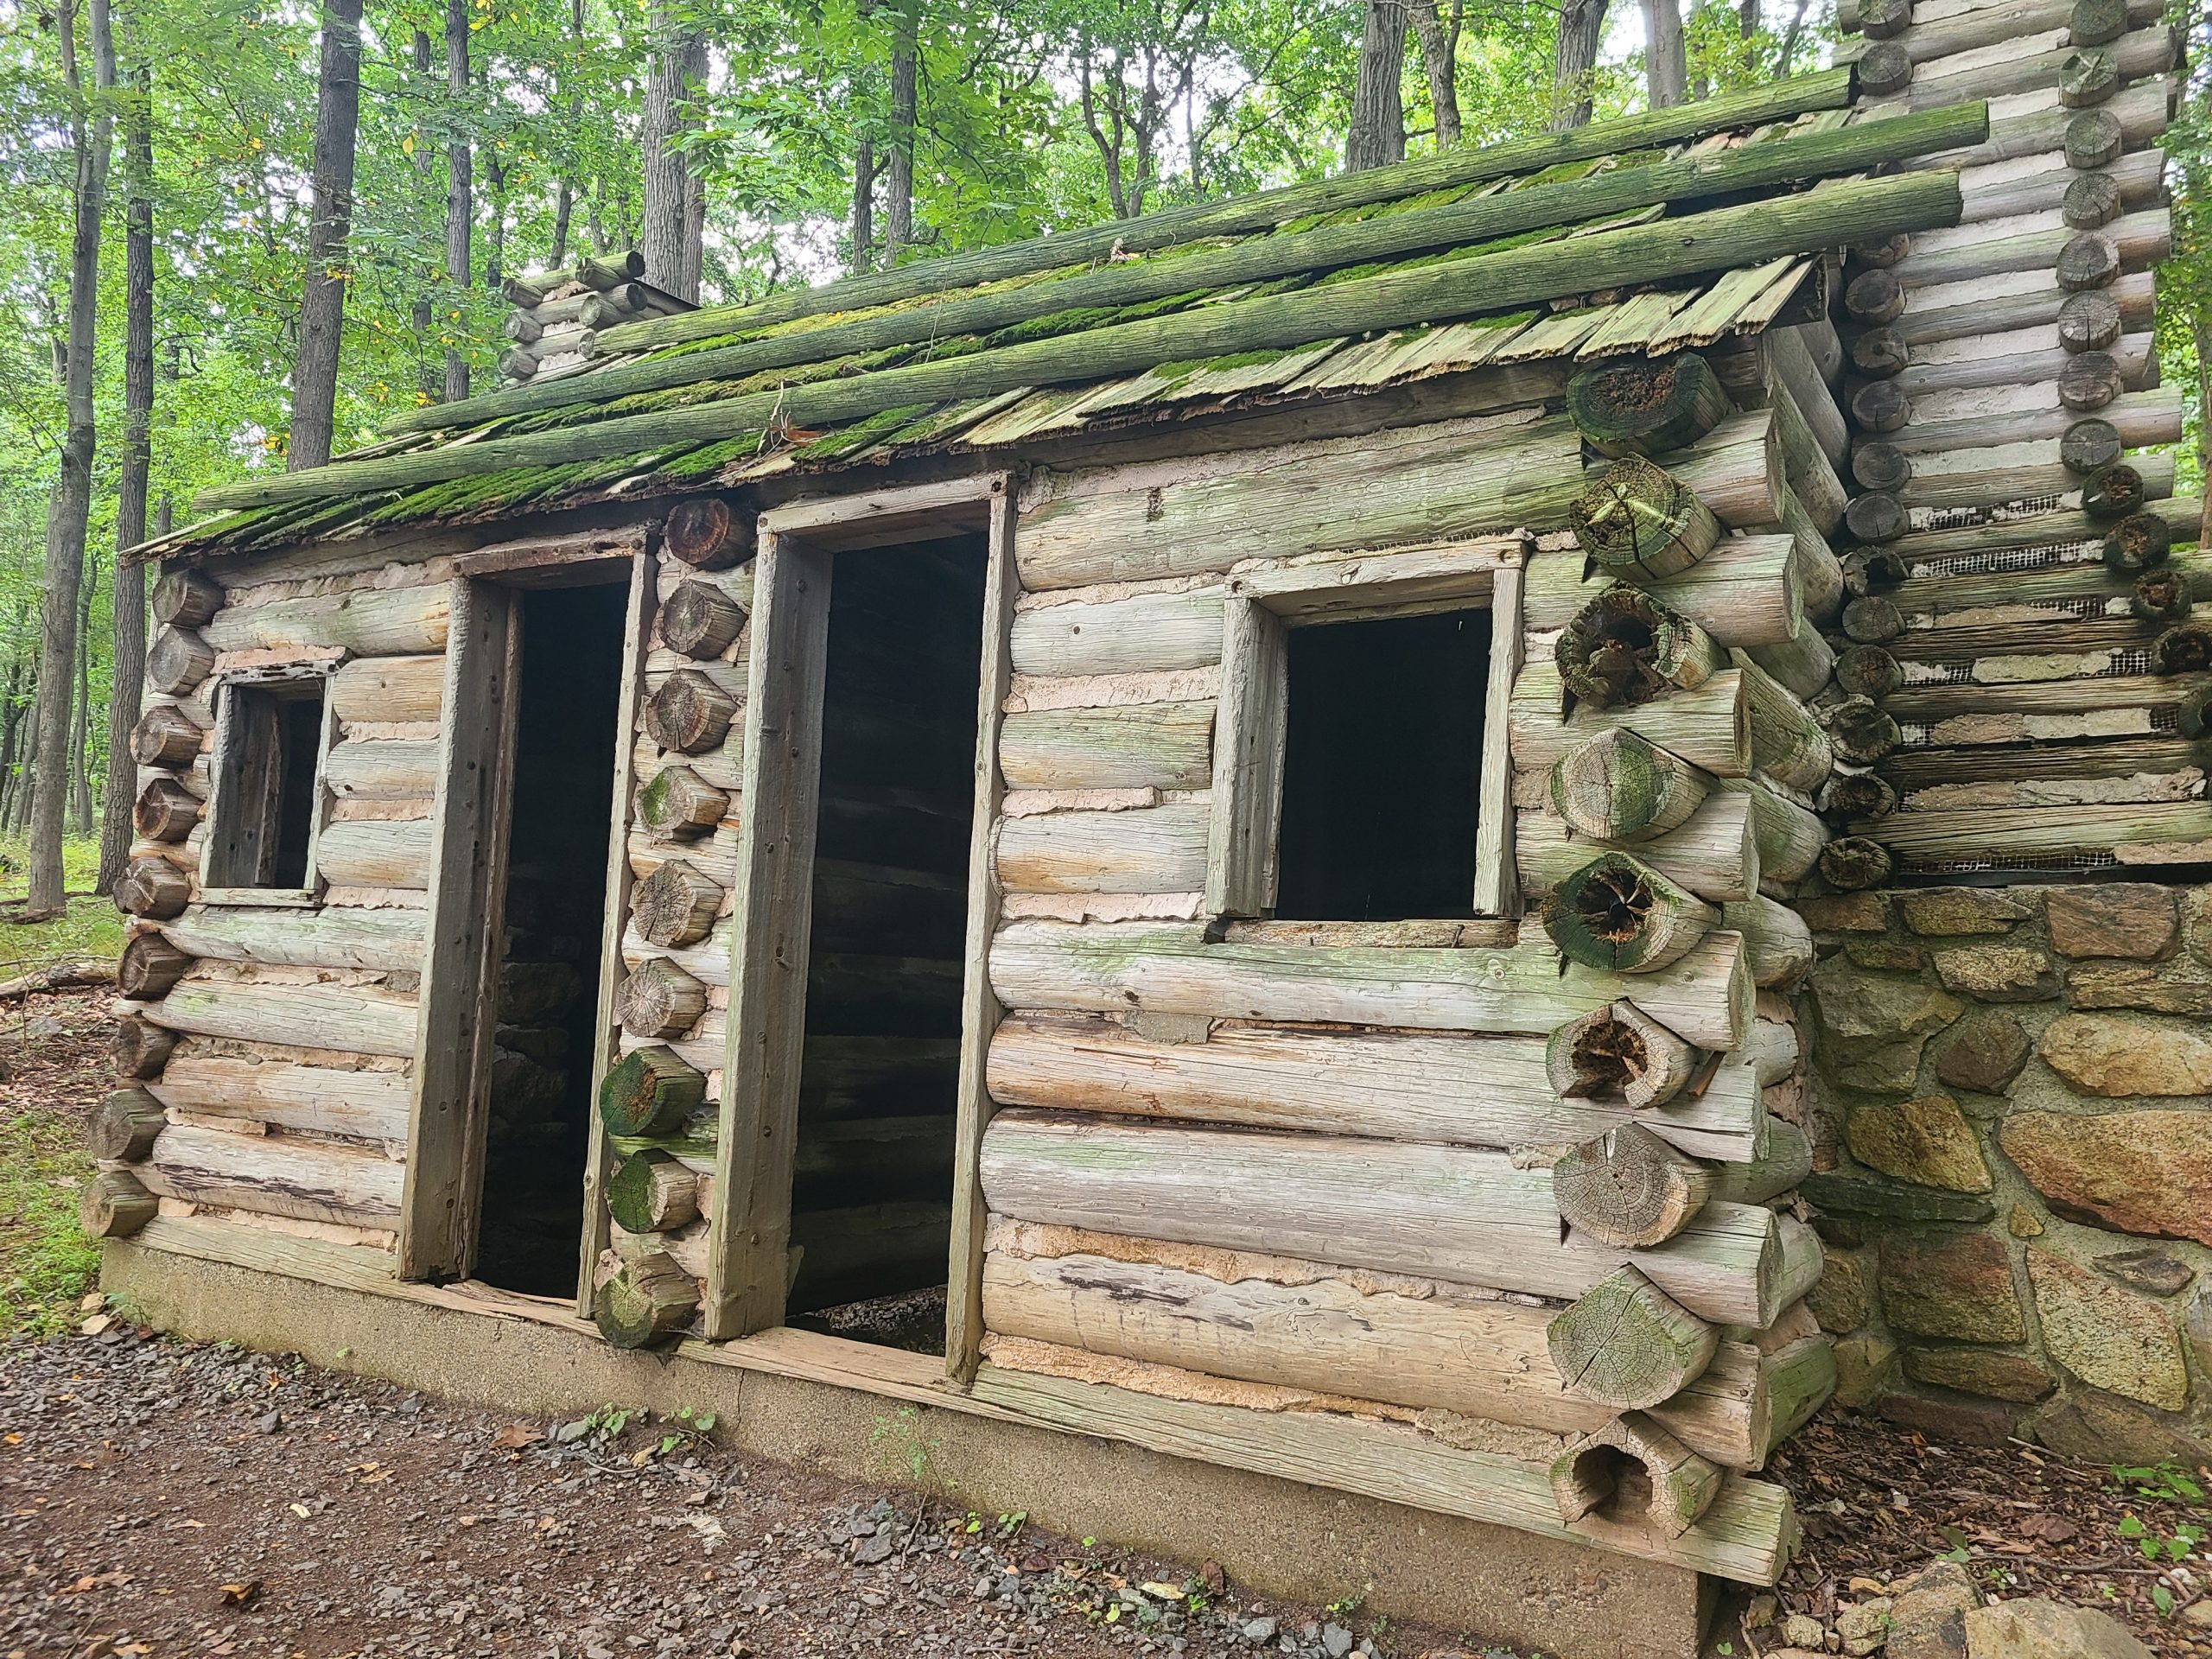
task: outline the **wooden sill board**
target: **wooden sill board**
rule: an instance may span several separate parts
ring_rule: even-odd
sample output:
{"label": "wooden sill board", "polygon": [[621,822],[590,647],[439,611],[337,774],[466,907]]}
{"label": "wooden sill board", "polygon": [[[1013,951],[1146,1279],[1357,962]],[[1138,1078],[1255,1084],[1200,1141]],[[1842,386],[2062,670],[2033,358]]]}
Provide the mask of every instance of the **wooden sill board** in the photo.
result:
{"label": "wooden sill board", "polygon": [[[947,1380],[940,1358],[783,1327],[722,1344],[686,1339],[674,1351],[681,1358],[838,1386],[996,1421],[1120,1440],[1175,1457],[1276,1477],[1678,1566],[1757,1586],[1774,1584],[1798,1547],[1799,1531],[1789,1495],[1780,1485],[1732,1473],[1705,1516],[1680,1540],[1596,1515],[1570,1525],[1560,1522],[1544,1468],[1496,1455],[1452,1448],[1402,1425],[1320,1414],[1272,1414],[1165,1399],[1117,1387],[982,1368],[970,1392]],[[158,1217],[124,1245],[210,1261],[456,1312],[533,1321],[600,1339],[566,1301],[528,1297],[469,1281],[444,1287],[397,1281],[389,1251],[263,1234],[201,1217]]]}

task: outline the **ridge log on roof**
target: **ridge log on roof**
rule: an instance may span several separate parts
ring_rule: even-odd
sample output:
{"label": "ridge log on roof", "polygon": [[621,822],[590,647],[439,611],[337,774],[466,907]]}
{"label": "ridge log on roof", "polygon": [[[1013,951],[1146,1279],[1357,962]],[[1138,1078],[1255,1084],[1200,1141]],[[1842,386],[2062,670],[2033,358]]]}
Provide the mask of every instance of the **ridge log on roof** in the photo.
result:
{"label": "ridge log on roof", "polygon": [[1295,346],[1383,328],[1441,321],[1603,288],[1658,281],[1958,222],[1961,200],[1956,174],[1928,170],[1886,179],[1834,181],[1798,195],[1241,302],[957,357],[511,437],[489,437],[246,481],[204,493],[194,505],[206,512],[423,485],[512,467],[606,459],[714,442],[779,423],[802,427],[830,424],[902,407],[1094,379],[1195,359]]}
{"label": "ridge log on roof", "polygon": [[[1082,308],[1118,307],[1400,256],[1467,246],[1517,232],[1573,225],[1657,205],[1851,172],[1980,142],[1986,136],[1986,105],[1972,103],[1666,161],[1344,224],[1262,237],[1176,257],[1105,264],[1066,277],[982,292],[956,287],[931,302],[855,316],[687,354],[656,358],[401,415],[386,423],[392,432],[451,429],[513,415],[822,360],[826,358],[995,330]],[[604,331],[598,340],[646,346],[732,331],[727,317],[715,329],[670,334],[656,323]]]}
{"label": "ridge log on roof", "polygon": [[[1616,151],[1677,142],[1729,128],[1849,106],[1854,92],[1851,71],[1847,67],[1789,79],[1758,88],[1582,128],[1486,146],[1458,148],[1421,160],[1044,236],[780,294],[751,305],[701,311],[665,329],[656,324],[650,344],[665,344],[762,327],[810,315],[894,303],[944,289],[998,281],[1124,253],[1151,251],[1201,238],[1267,231],[1295,219],[1592,158]],[[610,337],[608,348],[627,349],[632,340]]]}

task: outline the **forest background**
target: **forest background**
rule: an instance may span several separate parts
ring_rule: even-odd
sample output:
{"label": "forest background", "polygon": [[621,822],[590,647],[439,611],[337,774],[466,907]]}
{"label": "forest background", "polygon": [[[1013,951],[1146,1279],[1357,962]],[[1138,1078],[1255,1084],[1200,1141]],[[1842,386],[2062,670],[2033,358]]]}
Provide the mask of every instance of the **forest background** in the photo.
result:
{"label": "forest background", "polygon": [[[1693,99],[1821,67],[1834,45],[1832,0],[0,0],[0,874],[29,886],[0,921],[56,921],[67,942],[108,947],[106,924],[64,920],[64,899],[106,891],[129,845],[130,768],[109,769],[135,716],[145,634],[143,578],[117,551],[183,518],[196,492],[257,469],[310,465],[366,442],[394,412],[496,385],[506,277],[637,245],[653,282],[690,298],[734,302],[836,276]],[[2160,283],[2163,372],[2202,397],[2212,354],[2212,8],[2176,0],[2192,67],[2180,124],[2169,130],[2179,253]],[[2202,421],[2193,411],[2183,476],[2202,477]]]}

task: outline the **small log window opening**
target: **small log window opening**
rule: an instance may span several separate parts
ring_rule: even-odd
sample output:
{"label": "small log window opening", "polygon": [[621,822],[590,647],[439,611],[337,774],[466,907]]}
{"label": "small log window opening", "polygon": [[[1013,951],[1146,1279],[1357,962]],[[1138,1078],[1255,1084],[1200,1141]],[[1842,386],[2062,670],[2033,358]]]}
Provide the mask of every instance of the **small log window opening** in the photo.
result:
{"label": "small log window opening", "polygon": [[318,671],[291,677],[227,682],[220,689],[212,794],[201,884],[211,897],[227,888],[307,894],[315,885],[314,843],[322,814],[321,766],[327,742],[327,674]]}

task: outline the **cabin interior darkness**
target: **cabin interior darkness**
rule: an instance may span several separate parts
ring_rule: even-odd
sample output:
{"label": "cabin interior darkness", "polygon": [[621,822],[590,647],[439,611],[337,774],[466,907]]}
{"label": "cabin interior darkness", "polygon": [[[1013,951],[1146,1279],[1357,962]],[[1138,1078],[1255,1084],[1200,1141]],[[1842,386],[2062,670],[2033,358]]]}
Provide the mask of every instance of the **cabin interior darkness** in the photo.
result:
{"label": "cabin interior darkness", "polygon": [[589,1131],[594,1027],[627,600],[626,570],[620,582],[522,592],[522,650],[504,911],[505,930],[476,1276],[501,1287],[537,1295],[568,1296],[575,1287]]}
{"label": "cabin interior darkness", "polygon": [[1459,918],[1471,915],[1481,758],[1492,618],[1487,608],[1290,629],[1287,638],[1288,688],[1276,915],[1287,919],[1369,921]]}
{"label": "cabin interior darkness", "polygon": [[220,827],[206,855],[207,885],[295,890],[306,887],[317,796],[317,768],[327,679],[320,677],[267,684],[232,683],[223,692],[229,703],[222,774],[219,785]]}
{"label": "cabin interior darkness", "polygon": [[942,1352],[958,1048],[986,548],[981,536],[834,554],[805,1028],[791,1239],[802,1253],[787,1304],[792,1324],[925,1351]]}

